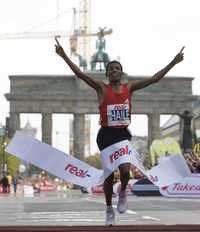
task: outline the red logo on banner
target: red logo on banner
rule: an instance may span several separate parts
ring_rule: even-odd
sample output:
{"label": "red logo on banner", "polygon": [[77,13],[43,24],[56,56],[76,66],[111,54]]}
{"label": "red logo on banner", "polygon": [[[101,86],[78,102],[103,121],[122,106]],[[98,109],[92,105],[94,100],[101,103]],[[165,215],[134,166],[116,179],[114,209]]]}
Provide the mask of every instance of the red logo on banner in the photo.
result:
{"label": "red logo on banner", "polygon": [[125,155],[129,155],[128,145],[126,145],[126,146],[121,148],[113,153],[109,156],[110,160],[111,164],[112,163],[116,160],[121,156]]}
{"label": "red logo on banner", "polygon": [[88,170],[86,171],[83,170],[78,168],[78,167],[72,164],[68,164],[65,168],[65,170],[74,175],[78,177],[85,178],[86,176],[90,177],[89,173],[88,175]]}
{"label": "red logo on banner", "polygon": [[200,191],[200,185],[190,184],[187,183],[183,184],[179,183],[175,183],[173,189],[173,191],[184,191],[182,192],[187,191]]}
{"label": "red logo on banner", "polygon": [[150,175],[149,178],[149,180],[153,182],[157,182],[158,181],[158,177],[156,176],[154,176]]}

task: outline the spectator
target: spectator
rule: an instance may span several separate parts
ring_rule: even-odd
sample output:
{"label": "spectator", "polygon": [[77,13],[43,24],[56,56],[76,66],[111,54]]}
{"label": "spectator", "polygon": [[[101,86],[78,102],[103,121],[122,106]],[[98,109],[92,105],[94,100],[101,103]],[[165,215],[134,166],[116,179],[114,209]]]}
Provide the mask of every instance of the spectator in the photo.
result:
{"label": "spectator", "polygon": [[9,193],[9,182],[7,176],[4,175],[0,181],[0,184],[2,184],[3,193]]}
{"label": "spectator", "polygon": [[17,191],[17,186],[18,182],[17,177],[13,177],[12,180],[13,188],[15,195]]}
{"label": "spectator", "polygon": [[185,161],[186,159],[187,164],[190,169],[192,173],[200,173],[200,159],[196,157],[196,156],[191,153],[185,153],[184,155]]}

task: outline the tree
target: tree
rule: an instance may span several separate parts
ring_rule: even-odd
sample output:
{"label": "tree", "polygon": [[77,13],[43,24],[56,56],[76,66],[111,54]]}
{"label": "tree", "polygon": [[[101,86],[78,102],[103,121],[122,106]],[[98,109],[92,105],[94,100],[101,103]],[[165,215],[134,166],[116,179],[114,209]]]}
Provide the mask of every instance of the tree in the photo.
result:
{"label": "tree", "polygon": [[11,175],[15,176],[19,169],[19,166],[21,163],[20,159],[15,156],[14,156],[10,154],[6,153],[7,169],[7,170]]}
{"label": "tree", "polygon": [[95,155],[91,155],[85,158],[85,161],[90,165],[99,169],[102,169],[100,158],[100,154],[98,153],[93,154]]}
{"label": "tree", "polygon": [[9,140],[8,138],[3,138],[2,140],[1,138],[0,149],[0,167],[3,167],[3,160],[5,160],[5,164],[7,165],[7,173],[8,171],[11,175],[15,175],[19,168],[20,163],[21,163],[20,159],[6,152],[5,151],[5,144],[8,144]]}

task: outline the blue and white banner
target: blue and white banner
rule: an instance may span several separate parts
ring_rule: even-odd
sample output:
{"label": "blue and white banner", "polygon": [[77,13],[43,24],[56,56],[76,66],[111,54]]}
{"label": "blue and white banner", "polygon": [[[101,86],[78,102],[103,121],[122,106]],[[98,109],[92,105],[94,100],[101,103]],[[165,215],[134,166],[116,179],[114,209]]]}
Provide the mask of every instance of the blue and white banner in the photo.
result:
{"label": "blue and white banner", "polygon": [[179,181],[185,177],[191,174],[188,167],[184,164],[184,158],[180,155],[170,156],[159,165],[149,170],[145,170],[139,155],[128,140],[123,141],[110,146],[101,152],[101,157],[103,168],[105,170],[100,170],[91,166],[84,162],[75,158],[74,157],[56,149],[51,146],[40,141],[24,133],[17,131],[12,139],[6,148],[7,152],[20,158],[21,159],[39,167],[47,171],[52,174],[72,183],[85,187],[96,186],[102,184],[109,175],[118,168],[119,165],[123,163],[130,163],[134,165],[156,185],[161,187],[169,185]]}

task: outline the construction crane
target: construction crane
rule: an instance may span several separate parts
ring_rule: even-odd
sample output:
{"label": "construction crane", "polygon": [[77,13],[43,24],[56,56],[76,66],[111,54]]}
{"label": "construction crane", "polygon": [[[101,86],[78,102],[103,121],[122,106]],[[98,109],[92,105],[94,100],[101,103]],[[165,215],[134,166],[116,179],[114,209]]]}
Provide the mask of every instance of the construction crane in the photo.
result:
{"label": "construction crane", "polygon": [[[59,4],[59,0],[57,0],[57,12],[56,17],[52,19],[40,24],[35,26],[28,30],[23,32],[13,33],[8,33],[0,34],[0,38],[1,40],[18,39],[42,39],[58,37],[65,37],[69,38],[71,54],[80,54],[85,57],[89,59],[90,51],[90,41],[89,37],[86,38],[85,34],[89,34],[90,28],[90,14],[91,10],[90,8],[91,4],[90,1],[92,0],[78,0],[78,6],[77,8],[73,8],[73,26],[72,31],[60,30],[58,30],[59,26],[59,18],[64,14],[60,15]],[[56,21],[56,30],[54,31],[33,31],[34,28],[34,30],[38,28],[42,25],[48,24],[49,22],[57,20]],[[76,45],[77,42],[77,47]]]}
{"label": "construction crane", "polygon": [[91,4],[90,0],[79,0],[79,6],[78,10],[75,8],[73,8],[73,19],[72,32],[70,36],[69,43],[70,41],[70,52],[72,57],[74,56],[79,58],[79,63],[83,68],[85,71],[87,68],[87,64],[89,63],[91,56],[91,36],[104,37],[104,35],[109,35],[112,33],[112,29],[102,31],[100,27],[99,32],[91,33]]}
{"label": "construction crane", "polygon": [[[78,0],[78,8],[73,8],[72,25],[71,31],[62,30],[48,31],[34,31],[30,30],[22,32],[16,33],[10,33],[0,34],[0,40],[17,39],[39,39],[56,38],[54,37],[63,38],[69,38],[70,52],[70,56],[75,56],[79,58],[79,65],[81,60],[89,63],[91,55],[91,36],[95,36],[99,37],[101,31],[97,32],[91,33],[91,0]],[[57,0],[57,16],[52,20],[56,20],[56,27],[59,27],[58,23],[60,15],[59,8],[59,0]],[[110,30],[104,31],[104,35],[108,35],[112,33],[112,29],[108,29]],[[87,69],[86,65],[83,69]],[[35,25],[34,29],[38,27]],[[46,22],[47,24],[50,20]]]}

